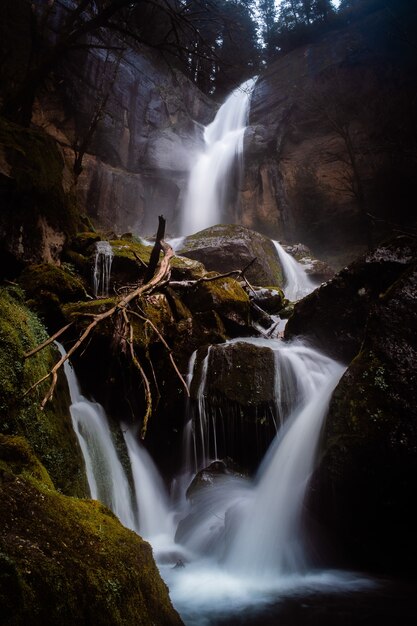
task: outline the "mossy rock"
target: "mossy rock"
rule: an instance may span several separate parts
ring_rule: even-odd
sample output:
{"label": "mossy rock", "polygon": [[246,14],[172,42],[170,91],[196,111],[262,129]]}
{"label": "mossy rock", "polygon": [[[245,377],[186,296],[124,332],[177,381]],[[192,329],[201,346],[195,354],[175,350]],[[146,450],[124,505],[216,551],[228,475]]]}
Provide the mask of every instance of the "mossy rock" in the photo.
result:
{"label": "mossy rock", "polygon": [[26,307],[23,300],[23,292],[17,288],[0,288],[0,432],[9,435],[18,435],[26,438],[38,457],[46,467],[56,487],[72,495],[85,495],[87,491],[83,460],[72,426],[69,410],[70,400],[65,378],[60,374],[53,400],[47,404],[44,410],[40,410],[40,403],[48,388],[48,381],[42,384],[27,395],[23,395],[33,384],[47,374],[60,356],[52,345],[26,360],[23,355],[42,343],[47,337],[45,329],[35,314]]}
{"label": "mossy rock", "polygon": [[[242,327],[249,327],[249,315],[250,307],[248,295],[237,281],[230,277],[224,278],[220,278],[213,280],[200,282],[194,287],[183,293],[183,300],[193,313],[206,313],[210,311],[215,311],[224,321],[232,323]],[[211,272],[206,275],[207,278],[215,278],[217,273]]]}
{"label": "mossy rock", "polygon": [[152,246],[148,246],[141,242],[135,239],[114,239],[109,241],[113,251],[113,257],[111,275],[111,285],[115,284],[119,286],[130,284],[135,284],[144,276],[150,257]]}
{"label": "mossy rock", "polygon": [[198,261],[181,256],[174,256],[171,261],[171,276],[172,280],[195,280],[205,275],[207,272],[203,264]]}
{"label": "mossy rock", "polygon": [[275,247],[271,240],[263,235],[242,226],[232,225],[216,225],[186,238],[178,254],[200,261],[209,271],[216,271],[220,273],[243,269],[252,261],[256,259],[248,269],[245,275],[252,284],[263,286],[275,284],[282,285],[283,281],[282,270]]}
{"label": "mossy rock", "polygon": [[323,441],[322,459],[317,473],[311,498],[319,520],[328,533],[335,537],[335,546],[339,546],[345,565],[388,573],[414,574],[416,553],[415,546],[415,530],[417,522],[415,507],[410,507],[410,494],[415,493],[417,485],[417,357],[417,264],[405,271],[379,299],[370,312],[361,351],[351,363],[336,389],[330,405]]}
{"label": "mossy rock", "polygon": [[19,283],[24,289],[32,307],[40,314],[48,326],[49,329],[53,332],[62,326],[64,320],[61,309],[63,304],[76,301],[84,300],[87,295],[84,285],[78,277],[63,267],[45,263],[43,264],[31,265],[25,268],[19,278]]}
{"label": "mossy rock", "polygon": [[16,436],[6,436],[0,433],[0,472],[11,472],[16,475],[21,475],[27,478],[33,478],[41,482],[50,489],[54,489],[53,483],[47,471],[36,456],[26,440],[22,437]]}
{"label": "mossy rock", "polygon": [[285,337],[290,339],[296,336],[306,336],[316,345],[338,360],[348,363],[359,353],[364,337],[369,314],[373,306],[378,303],[382,294],[401,276],[405,269],[411,265],[417,256],[417,244],[415,238],[400,236],[381,244],[375,249],[367,253],[337,274],[334,278],[297,303],[285,329]]}
{"label": "mossy rock", "polygon": [[79,233],[72,237],[69,243],[68,248],[73,251],[86,257],[90,255],[94,251],[95,245],[98,241],[102,240],[102,237],[100,233],[88,231]]}
{"label": "mossy rock", "polygon": [[[0,514],[2,521],[0,532],[0,597],[2,604],[1,622],[10,626],[21,626],[89,624],[120,626],[157,624],[163,626],[179,626],[182,622],[170,603],[167,588],[160,576],[153,559],[151,547],[133,532],[123,527],[114,515],[97,501],[75,499],[59,494],[40,476],[30,474],[27,449],[13,439],[2,438],[0,446]],[[21,451],[21,468],[17,467],[19,451]]]}
{"label": "mossy rock", "polygon": [[[212,345],[207,353],[207,347],[200,349],[197,354],[191,388],[192,405],[198,401],[203,402],[209,432],[215,424],[218,458],[230,457],[241,467],[248,471],[254,471],[263,457],[276,433],[278,418],[276,411],[275,382],[275,354],[270,348],[239,341],[231,343]],[[201,389],[201,376],[207,357],[208,363],[204,389]]]}

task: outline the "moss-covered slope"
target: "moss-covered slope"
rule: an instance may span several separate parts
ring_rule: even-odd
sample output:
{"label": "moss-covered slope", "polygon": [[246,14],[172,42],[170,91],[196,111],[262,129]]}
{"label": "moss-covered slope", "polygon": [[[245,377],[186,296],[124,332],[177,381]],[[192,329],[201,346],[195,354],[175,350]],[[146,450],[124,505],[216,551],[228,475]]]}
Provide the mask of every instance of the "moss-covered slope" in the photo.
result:
{"label": "moss-covered slope", "polygon": [[14,437],[0,436],[0,515],[2,522],[0,533],[0,624],[10,626],[70,626],[74,625],[117,626],[181,625],[181,620],[170,604],[167,588],[160,577],[152,557],[151,547],[133,532],[123,527],[111,512],[96,501],[85,501],[61,495],[55,491],[46,471],[39,463],[24,440]]}
{"label": "moss-covered slope", "polygon": [[66,382],[64,378],[60,376],[53,402],[47,404],[44,411],[40,410],[40,402],[47,388],[47,381],[28,395],[23,395],[33,384],[47,373],[58,358],[58,354],[53,346],[46,348],[29,359],[24,359],[24,354],[34,348],[47,338],[46,331],[35,314],[28,309],[23,300],[23,293],[17,288],[0,288],[0,433],[24,436],[47,469],[56,487],[71,495],[87,495],[83,460],[72,426],[68,408],[70,403]]}

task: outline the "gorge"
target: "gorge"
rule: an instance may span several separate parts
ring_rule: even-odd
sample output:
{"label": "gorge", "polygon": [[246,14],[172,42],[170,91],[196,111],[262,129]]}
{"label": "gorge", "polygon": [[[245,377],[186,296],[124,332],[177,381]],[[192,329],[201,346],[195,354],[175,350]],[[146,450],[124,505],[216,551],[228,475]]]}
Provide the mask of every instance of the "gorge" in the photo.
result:
{"label": "gorge", "polygon": [[[399,9],[368,0],[363,11],[347,0],[330,19],[288,35],[257,65],[243,53],[219,61],[230,39],[217,33],[214,62],[198,37],[173,54],[170,24],[178,37],[196,37],[191,4],[133,2],[100,21],[118,2],[10,2],[2,7],[2,52],[10,61],[0,71],[6,81],[0,89],[0,345],[0,623],[6,626],[74,624],[226,626],[268,624],[293,626],[414,623],[416,513],[412,504],[417,466],[417,250],[415,217],[412,213],[415,155],[412,137],[415,63],[403,25],[413,31],[417,12],[405,1]],[[36,91],[28,121],[18,105],[28,73],[72,42]],[[234,22],[250,42],[245,2],[226,0],[210,8],[211,24]],[[223,11],[243,11],[224,21]],[[224,78],[234,61],[234,80]]]}

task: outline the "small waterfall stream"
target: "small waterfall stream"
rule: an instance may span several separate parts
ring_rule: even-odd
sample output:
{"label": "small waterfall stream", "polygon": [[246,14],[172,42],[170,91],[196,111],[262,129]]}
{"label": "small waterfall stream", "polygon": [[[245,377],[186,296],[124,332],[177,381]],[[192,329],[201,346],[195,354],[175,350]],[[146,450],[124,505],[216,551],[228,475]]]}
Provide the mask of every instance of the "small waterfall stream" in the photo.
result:
{"label": "small waterfall stream", "polygon": [[190,173],[189,182],[182,215],[181,231],[184,235],[196,232],[218,223],[228,221],[225,215],[231,189],[230,175],[233,167],[237,167],[237,180],[241,175],[244,133],[246,128],[251,94],[257,79],[250,79],[244,83],[231,94],[220,108],[213,122],[204,129],[205,150],[196,159],[195,163]]}
{"label": "small waterfall stream", "polygon": [[96,250],[93,274],[93,287],[95,296],[107,297],[109,293],[109,289],[111,272],[111,268],[113,260],[113,251],[109,241],[98,241],[96,244]]}
{"label": "small waterfall stream", "polygon": [[318,286],[307,274],[304,267],[292,256],[286,252],[282,246],[276,241],[272,241],[275,247],[284,273],[285,283],[283,289],[286,296],[290,301],[296,301],[308,295]]}

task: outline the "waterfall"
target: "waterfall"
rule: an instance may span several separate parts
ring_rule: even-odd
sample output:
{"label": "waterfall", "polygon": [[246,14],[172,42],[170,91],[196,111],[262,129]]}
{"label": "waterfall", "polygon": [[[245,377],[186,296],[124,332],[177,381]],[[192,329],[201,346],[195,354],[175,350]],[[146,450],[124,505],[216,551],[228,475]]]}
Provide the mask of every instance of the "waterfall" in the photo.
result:
{"label": "waterfall", "polygon": [[[330,396],[344,370],[343,366],[301,342],[286,344],[280,341],[257,338],[240,338],[229,343],[245,342],[272,349],[275,354],[275,386],[276,412],[283,424],[260,467],[253,482],[246,483],[229,476],[198,496],[193,509],[194,522],[190,524],[184,536],[186,547],[192,550],[210,548],[210,554],[216,552],[224,561],[228,568],[241,574],[261,576],[302,572],[306,564],[300,529],[302,505],[309,478],[313,470],[317,445]],[[207,442],[207,421],[206,408],[200,400],[194,431]],[[207,354],[203,363],[198,395],[202,396],[209,362]]]}
{"label": "waterfall", "polygon": [[205,149],[197,158],[191,171],[182,216],[181,231],[184,235],[196,232],[223,221],[227,221],[226,212],[231,187],[230,174],[234,166],[238,167],[237,177],[241,174],[243,151],[243,141],[248,115],[251,95],[256,79],[251,79],[245,82],[230,95],[218,111],[214,121],[205,128],[204,133]]}
{"label": "waterfall", "polygon": [[163,535],[173,536],[173,530],[168,498],[163,482],[152,459],[146,450],[137,440],[130,429],[123,427],[123,433],[131,465],[138,511],[138,530],[145,539],[154,538]]}
{"label": "waterfall", "polygon": [[93,274],[93,282],[94,294],[96,297],[101,296],[105,297],[108,296],[112,262],[113,260],[113,251],[109,241],[100,241],[96,243],[96,247],[95,260]]}
{"label": "waterfall", "polygon": [[[169,509],[168,497],[164,484],[154,463],[142,444],[137,441],[132,432],[127,426],[121,427],[130,463],[134,489],[134,498],[131,492],[128,479],[120,461],[105,411],[100,404],[88,400],[81,394],[77,378],[68,359],[64,364],[64,370],[69,388],[71,404],[70,411],[72,422],[84,459],[88,483],[91,497],[100,501],[111,509],[125,526],[148,538],[164,535],[173,536],[172,518]],[[62,345],[56,342],[60,354],[65,356],[65,350]]]}
{"label": "waterfall", "polygon": [[233,535],[233,540],[228,552],[228,565],[235,570],[250,572],[258,577],[276,574],[301,573],[308,564],[303,548],[301,528],[302,506],[308,482],[314,468],[316,453],[323,422],[331,395],[344,370],[343,366],[313,349],[300,343],[295,343],[288,345],[276,343],[278,369],[276,373],[277,386],[284,390],[290,403],[289,415],[271,447],[258,472],[251,497],[240,512],[240,522]]}
{"label": "waterfall", "polygon": [[307,274],[304,267],[296,261],[296,259],[285,251],[278,241],[273,241],[282,267],[283,269],[285,282],[284,289],[285,296],[291,301],[295,301],[304,297],[313,291],[318,286]]}
{"label": "waterfall", "polygon": [[[68,384],[71,402],[70,411],[73,427],[79,442],[85,463],[88,483],[91,497],[100,501],[109,507],[117,516],[124,525],[132,530],[137,528],[128,481],[117,454],[106,415],[102,406],[83,397],[80,391],[77,378],[71,365],[67,359],[64,364],[64,369]],[[61,355],[65,354],[64,348],[57,343]]]}

